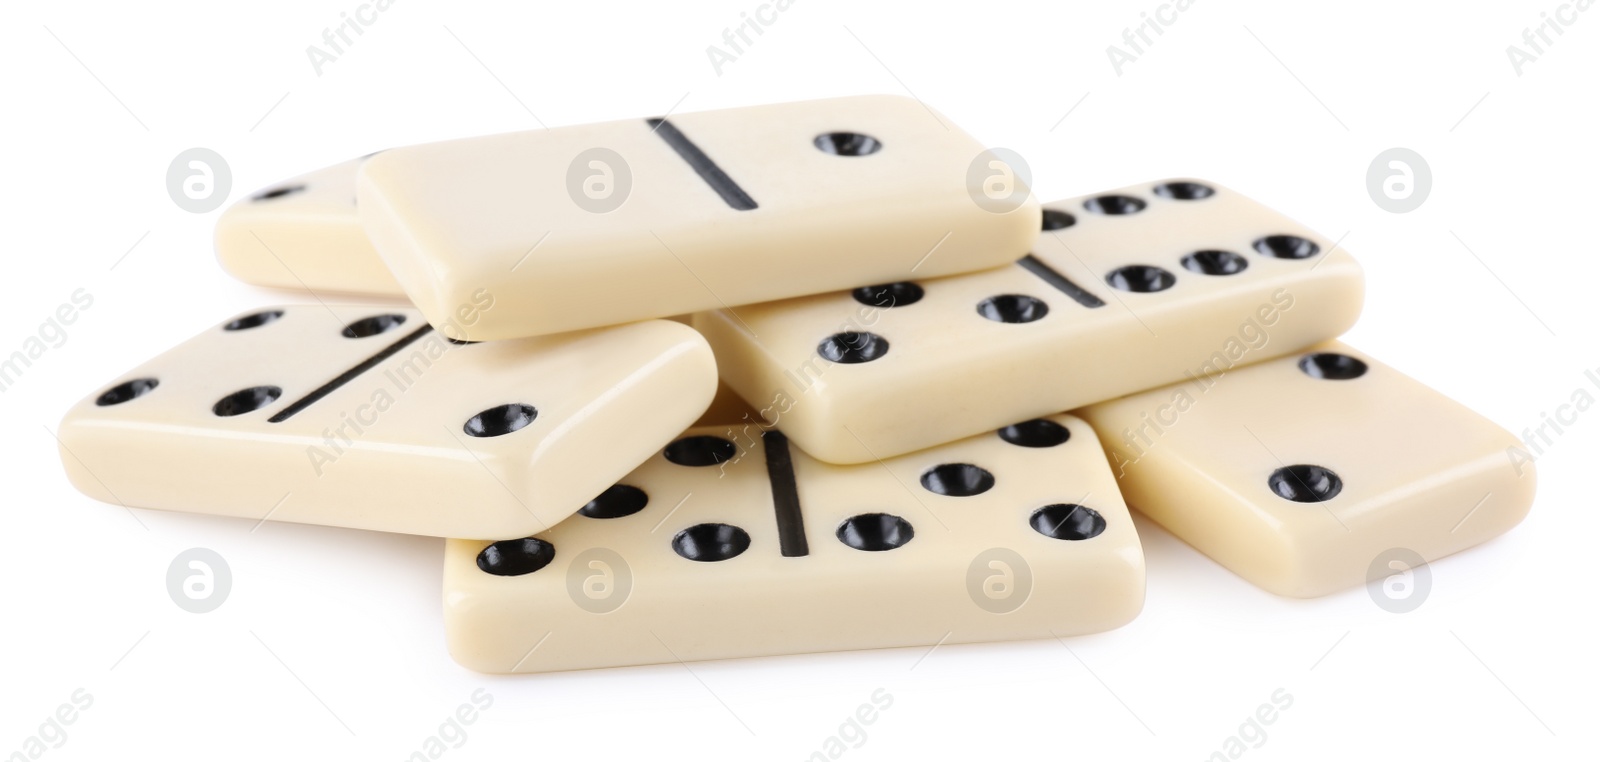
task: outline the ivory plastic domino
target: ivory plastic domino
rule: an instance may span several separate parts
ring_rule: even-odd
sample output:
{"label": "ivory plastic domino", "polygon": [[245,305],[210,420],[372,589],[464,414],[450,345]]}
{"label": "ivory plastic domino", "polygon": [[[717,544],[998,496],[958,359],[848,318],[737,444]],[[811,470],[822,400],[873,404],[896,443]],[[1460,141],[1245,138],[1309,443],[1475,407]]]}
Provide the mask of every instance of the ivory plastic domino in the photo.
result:
{"label": "ivory plastic domino", "polygon": [[218,219],[215,232],[216,254],[223,269],[235,278],[255,285],[320,292],[331,291],[401,297],[405,294],[367,238],[356,212],[356,176],[366,156],[279,182],[231,205]]}
{"label": "ivory plastic domino", "polygon": [[[453,537],[507,537],[542,531],[570,514],[693,422],[707,407],[717,386],[714,361],[704,340],[680,323],[657,321],[537,339],[465,345],[451,339],[452,327],[431,328],[414,309],[307,305],[262,309],[224,322],[96,390],[67,413],[58,432],[63,463],[74,486],[98,500],[130,506]],[[491,301],[478,303],[479,314],[498,307]]]}
{"label": "ivory plastic domino", "polygon": [[1339,335],[1354,323],[1362,303],[1362,274],[1354,260],[1327,240],[1257,203],[1214,184],[1183,180],[1151,183],[1046,205],[1043,236],[1031,254],[1004,268],[965,276],[900,282],[696,315],[695,326],[712,342],[724,381],[809,453],[831,463],[860,463],[898,455],[1036,416],[1073,408],[1288,353]]}
{"label": "ivory plastic domino", "polygon": [[1100,433],[1129,504],[1245,579],[1276,594],[1300,597],[1324,595],[1401,571],[1377,560],[1395,549],[1428,562],[1484,542],[1513,528],[1529,511],[1536,486],[1532,464],[1509,457],[1519,440],[1480,415],[1346,345],[1331,342],[1299,354],[1086,408],[1080,412]]}
{"label": "ivory plastic domino", "polygon": [[999,208],[983,193],[985,179],[1014,172],[967,134],[917,101],[897,96],[861,96],[640,119],[466,139],[383,151],[362,165],[357,186],[358,212],[368,236],[412,301],[432,321],[442,320],[466,295],[484,287],[504,297],[500,308],[469,329],[467,339],[488,340],[549,333],[818,293],[872,282],[973,271],[1007,263],[1024,254],[1037,236],[1040,208],[1020,176],[1009,179]]}
{"label": "ivory plastic domino", "polygon": [[486,673],[534,672],[765,655],[1064,636],[1108,630],[1132,620],[1144,602],[1144,562],[1138,538],[1094,432],[1078,418],[1058,414],[881,463],[834,467],[807,456],[775,428],[737,442],[723,437],[723,426],[690,430],[555,529],[534,537],[493,542],[453,540],[447,546],[444,590],[449,648],[460,664]]}

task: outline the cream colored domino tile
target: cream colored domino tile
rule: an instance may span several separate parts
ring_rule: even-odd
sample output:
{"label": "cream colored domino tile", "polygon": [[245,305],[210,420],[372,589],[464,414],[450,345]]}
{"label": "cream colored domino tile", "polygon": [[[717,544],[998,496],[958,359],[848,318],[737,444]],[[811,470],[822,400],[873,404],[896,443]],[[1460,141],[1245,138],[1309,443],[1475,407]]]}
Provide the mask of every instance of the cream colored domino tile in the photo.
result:
{"label": "cream colored domino tile", "polygon": [[[308,305],[271,308],[225,322],[105,385],[67,412],[59,431],[63,462],[74,486],[95,499],[131,506],[452,537],[507,537],[544,531],[651,455],[704,412],[716,388],[715,364],[704,340],[683,324],[655,321],[544,338],[479,344],[455,344],[410,309]],[[475,315],[491,310],[494,302],[479,302]]]}
{"label": "cream colored domino tile", "polygon": [[1355,322],[1362,302],[1362,273],[1353,259],[1330,241],[1241,195],[1211,183],[1168,180],[1045,205],[1045,233],[1029,258],[983,273],[886,285],[696,315],[695,325],[714,346],[724,381],[816,458],[839,463],[859,463],[928,447],[1020,420],[1168,384],[1208,369],[1268,359],[1338,335]]}
{"label": "cream colored domino tile", "polygon": [[1059,415],[994,432],[881,463],[835,467],[809,457],[775,430],[728,440],[726,427],[693,428],[567,521],[539,537],[494,543],[454,539],[447,544],[444,588],[449,648],[459,663],[484,673],[537,672],[754,656],[1064,636],[1108,630],[1132,620],[1143,604],[1145,573],[1139,539],[1093,431],[1080,419]]}
{"label": "cream colored domino tile", "polygon": [[356,176],[365,156],[280,182],[231,205],[219,218],[215,230],[215,244],[218,260],[225,271],[241,281],[267,287],[345,292],[404,297],[402,290],[363,232],[356,211]]}
{"label": "cream colored domino tile", "polygon": [[1320,596],[1397,573],[1380,555],[1398,547],[1430,561],[1479,544],[1508,530],[1525,516],[1534,497],[1535,479],[1531,464],[1514,462],[1508,449],[1521,445],[1512,435],[1470,410],[1344,344],[1330,342],[1300,354],[1085,408],[1080,412],[1101,435],[1129,504],[1248,581],[1282,596]]}
{"label": "cream colored domino tile", "polygon": [[1039,204],[1019,181],[1002,211],[990,211],[981,187],[997,159],[969,136],[913,99],[894,96],[861,96],[669,116],[664,123],[642,119],[467,139],[385,151],[363,165],[358,183],[359,209],[366,231],[414,303],[435,321],[470,293],[485,287],[504,297],[502,307],[471,328],[469,338],[482,340],[541,334],[830,291],[869,282],[972,271],[1013,261],[1038,237]]}

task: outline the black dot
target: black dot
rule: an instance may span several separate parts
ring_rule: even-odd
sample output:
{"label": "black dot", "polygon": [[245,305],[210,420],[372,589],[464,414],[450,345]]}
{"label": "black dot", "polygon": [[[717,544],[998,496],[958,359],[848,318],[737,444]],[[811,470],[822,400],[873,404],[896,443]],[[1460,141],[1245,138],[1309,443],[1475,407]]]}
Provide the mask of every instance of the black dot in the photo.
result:
{"label": "black dot", "polygon": [[1158,185],[1152,190],[1156,195],[1165,198],[1184,201],[1205,199],[1215,194],[1215,189],[1200,183],[1189,181],[1179,181]]}
{"label": "black dot", "polygon": [[1163,291],[1173,286],[1177,280],[1173,274],[1159,267],[1147,265],[1130,265],[1116,269],[1106,276],[1107,283],[1121,290],[1139,293],[1149,293]]}
{"label": "black dot", "polygon": [[737,447],[732,441],[719,437],[707,435],[700,435],[683,438],[672,442],[662,452],[668,461],[678,465],[696,467],[713,466],[733,459],[737,452]]}
{"label": "black dot", "polygon": [[213,411],[216,416],[230,417],[252,412],[268,405],[277,400],[282,394],[281,388],[274,386],[258,386],[241,390],[224,397],[214,404]]}
{"label": "black dot", "polygon": [[977,312],[989,320],[1006,323],[1029,323],[1040,319],[1048,315],[1048,305],[1039,299],[1024,295],[1008,294],[988,298],[977,304]]}
{"label": "black dot", "polygon": [[1269,478],[1268,484],[1275,494],[1287,500],[1304,503],[1320,502],[1330,500],[1339,494],[1342,489],[1342,479],[1330,469],[1315,465],[1299,464],[1276,469]]}
{"label": "black dot", "polygon": [[1089,539],[1099,535],[1106,529],[1106,523],[1102,515],[1093,509],[1079,504],[1050,504],[1034,511],[1030,518],[1030,526],[1041,534],[1055,539],[1076,541]]}
{"label": "black dot", "polygon": [[908,282],[895,283],[857,288],[852,293],[853,298],[861,304],[884,308],[891,308],[911,305],[922,299],[925,291],[916,283]]}
{"label": "black dot", "polygon": [[648,502],[648,496],[642,489],[628,485],[618,484],[610,487],[580,509],[578,513],[588,518],[605,519],[619,518],[635,514],[644,508]]}
{"label": "black dot", "polygon": [[347,338],[364,338],[384,333],[400,326],[406,321],[406,316],[398,314],[384,314],[365,318],[349,324],[342,330],[342,335]]}
{"label": "black dot", "polygon": [[1302,237],[1290,235],[1272,235],[1256,240],[1253,244],[1253,248],[1261,254],[1282,259],[1305,259],[1317,255],[1320,251],[1320,247],[1315,243]]}
{"label": "black dot", "polygon": [[156,388],[160,382],[154,378],[140,378],[121,383],[102,393],[96,400],[96,406],[110,406],[125,403],[141,396]]}
{"label": "black dot", "polygon": [[226,323],[222,328],[226,331],[235,331],[253,329],[275,321],[284,315],[284,310],[268,310],[244,316]]}
{"label": "black dot", "polygon": [[1307,375],[1317,379],[1334,380],[1348,380],[1357,378],[1365,374],[1368,369],[1367,364],[1361,360],[1347,355],[1335,353],[1314,353],[1301,357],[1297,366]]}
{"label": "black dot", "polygon": [[848,157],[865,156],[879,151],[882,147],[882,143],[872,136],[850,132],[833,132],[818,135],[813,142],[817,148],[827,154]]}
{"label": "black dot", "polygon": [[484,548],[477,556],[477,566],[484,572],[499,576],[519,576],[538,571],[551,563],[556,551],[551,543],[532,537],[523,539],[498,541]]}
{"label": "black dot", "polygon": [[872,333],[862,332],[842,332],[829,337],[819,344],[817,350],[820,356],[834,362],[853,364],[869,362],[883,357],[889,351],[889,341]]}
{"label": "black dot", "polygon": [[254,202],[259,202],[271,200],[295,194],[302,192],[307,189],[305,185],[296,185],[292,186],[284,186],[273,188],[258,194],[251,199]]}
{"label": "black dot", "polygon": [[702,523],[679,532],[672,540],[673,549],[682,557],[693,561],[706,562],[724,561],[736,557],[748,549],[750,542],[749,534],[739,527],[720,523]]}
{"label": "black dot", "polygon": [[1245,270],[1249,261],[1234,252],[1223,250],[1201,250],[1185,256],[1180,261],[1186,269],[1201,274],[1217,276],[1236,274]]}
{"label": "black dot", "polygon": [[881,513],[872,513],[854,516],[841,523],[836,531],[837,538],[845,544],[858,550],[875,552],[890,550],[901,547],[913,539],[914,531],[910,523],[897,516]]}
{"label": "black dot", "polygon": [[975,465],[962,463],[952,463],[937,466],[923,473],[920,480],[925,489],[940,495],[959,497],[966,497],[981,494],[994,486],[995,480],[992,474],[984,469]]}
{"label": "black dot", "polygon": [[1055,447],[1068,441],[1070,437],[1070,430],[1056,422],[1044,419],[1035,419],[1004,427],[998,431],[1000,437],[1006,442],[1023,447],[1038,448]]}
{"label": "black dot", "polygon": [[1076,225],[1076,218],[1070,213],[1045,208],[1042,215],[1042,231],[1050,231],[1063,229]]}
{"label": "black dot", "polygon": [[468,419],[463,426],[464,432],[473,437],[496,437],[515,432],[532,423],[537,418],[537,410],[530,405],[522,403],[508,403],[484,410]]}
{"label": "black dot", "polygon": [[1143,210],[1146,205],[1144,201],[1135,197],[1123,195],[1107,195],[1088,199],[1084,203],[1084,208],[1091,212],[1109,215],[1127,215],[1137,213]]}

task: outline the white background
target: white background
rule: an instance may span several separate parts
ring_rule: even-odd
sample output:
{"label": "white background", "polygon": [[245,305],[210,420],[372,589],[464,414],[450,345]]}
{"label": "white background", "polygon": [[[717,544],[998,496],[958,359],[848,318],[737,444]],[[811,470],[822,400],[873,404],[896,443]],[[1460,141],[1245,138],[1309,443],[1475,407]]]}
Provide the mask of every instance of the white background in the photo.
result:
{"label": "white background", "polygon": [[[1350,341],[1520,434],[1589,384],[1582,371],[1600,366],[1595,133],[1600,9],[1587,12],[1518,77],[1505,51],[1558,5],[1355,2],[1315,5],[1199,0],[1118,76],[1105,51],[1159,1],[944,6],[798,0],[719,76],[705,53],[760,0],[706,3],[395,4],[318,75],[305,51],[359,2],[7,4],[0,30],[5,276],[0,277],[0,355],[16,350],[78,288],[95,302],[0,400],[6,427],[0,541],[0,755],[11,755],[79,687],[94,699],[43,759],[405,759],[480,687],[494,702],[443,759],[574,758],[807,759],[879,688],[894,700],[841,759],[1207,759],[1280,687],[1294,702],[1241,759],[1559,758],[1595,744],[1595,498],[1600,412],[1577,419],[1539,461],[1540,493],[1529,520],[1501,539],[1432,565],[1432,594],[1416,613],[1388,614],[1361,589],[1305,602],[1259,592],[1148,522],[1139,524],[1149,562],[1148,602],[1143,616],[1118,631],[1070,640],[819,655],[508,678],[476,675],[453,664],[443,648],[439,540],[136,510],[94,503],[67,485],[50,432],[73,401],[215,321],[259,305],[308,299],[231,282],[213,262],[210,215],[181,211],[165,193],[166,166],[181,150],[204,145],[230,162],[235,199],[280,178],[394,145],[484,133],[855,93],[914,93],[986,143],[1025,155],[1044,201],[1167,176],[1207,177],[1260,200],[1342,242],[1366,268],[1369,301]],[[231,597],[213,614],[187,614],[168,600],[164,574],[175,554],[198,545],[222,553],[235,575]],[[1417,150],[1433,168],[1432,196],[1409,215],[1380,211],[1364,187],[1368,163],[1395,145]],[[1370,435],[1427,441],[1428,434],[1372,421]]]}

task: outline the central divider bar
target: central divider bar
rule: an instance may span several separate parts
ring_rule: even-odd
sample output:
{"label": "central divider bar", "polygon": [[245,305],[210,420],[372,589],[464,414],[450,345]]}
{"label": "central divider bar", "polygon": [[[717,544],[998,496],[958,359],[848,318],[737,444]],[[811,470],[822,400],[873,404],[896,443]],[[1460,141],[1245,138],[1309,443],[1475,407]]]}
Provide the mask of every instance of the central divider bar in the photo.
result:
{"label": "central divider bar", "polygon": [[757,209],[756,201],[750,196],[706,154],[665,118],[651,118],[646,120],[654,132],[667,143],[731,208],[742,211]]}
{"label": "central divider bar", "polygon": [[1098,297],[1084,289],[1030,253],[1017,262],[1018,265],[1028,270],[1047,283],[1076,301],[1081,305],[1090,308],[1104,307],[1105,302]]}
{"label": "central divider bar", "polygon": [[786,557],[802,557],[810,554],[800,505],[794,468],[787,436],[776,430],[767,430],[762,435],[769,478],[771,486],[782,555]]}
{"label": "central divider bar", "polygon": [[320,400],[414,342],[433,330],[432,325],[424,325],[350,369],[286,407],[267,420],[272,424],[284,421]]}

